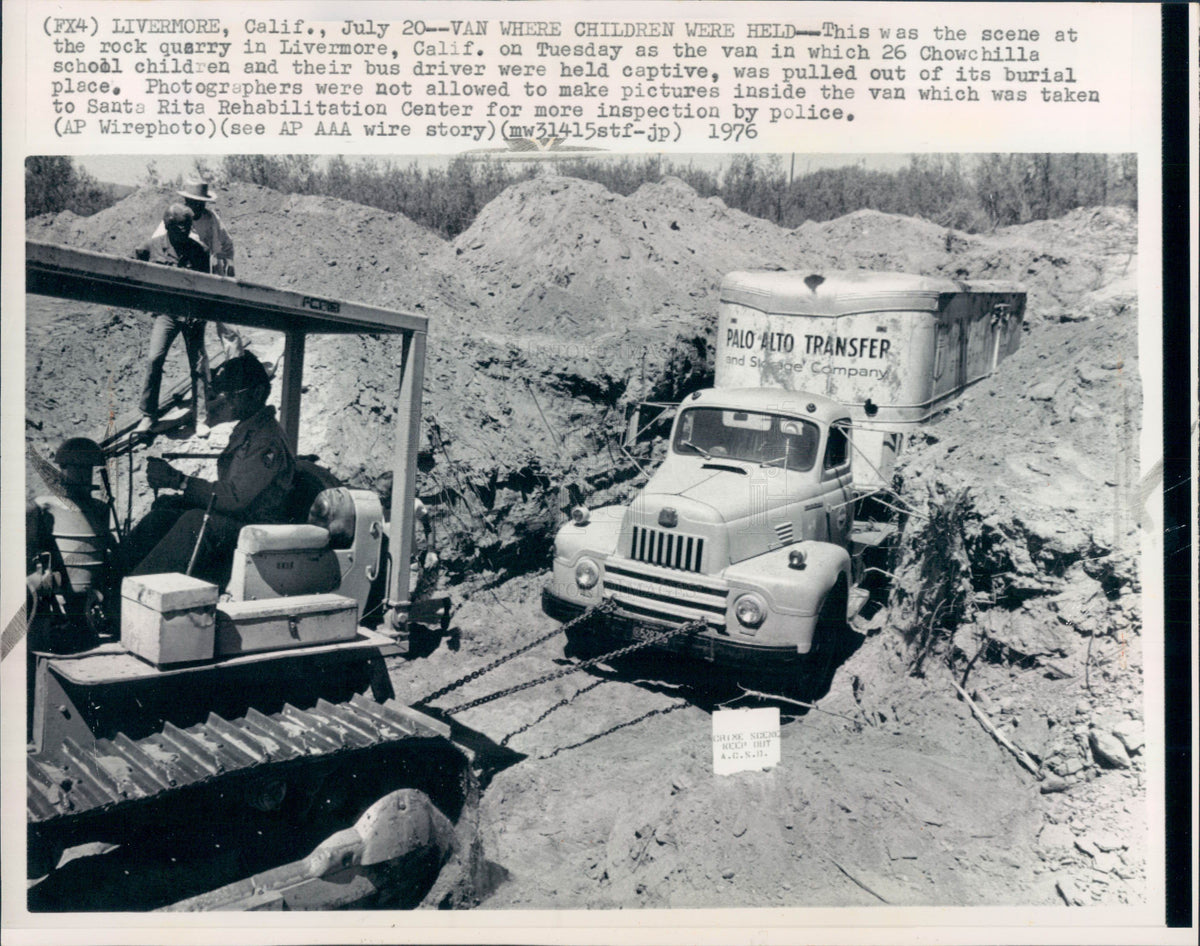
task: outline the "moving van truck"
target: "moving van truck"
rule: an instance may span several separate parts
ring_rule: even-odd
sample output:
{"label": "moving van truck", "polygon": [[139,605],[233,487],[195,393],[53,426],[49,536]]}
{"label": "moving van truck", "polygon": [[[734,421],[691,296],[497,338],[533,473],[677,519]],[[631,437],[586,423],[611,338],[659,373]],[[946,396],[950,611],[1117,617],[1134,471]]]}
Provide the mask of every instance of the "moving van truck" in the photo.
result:
{"label": "moving van truck", "polygon": [[1017,288],[988,283],[968,286],[944,279],[891,273],[734,272],[721,287],[714,388],[688,396],[676,410],[666,459],[630,505],[575,510],[556,536],[552,581],[543,592],[544,611],[565,620],[603,603],[611,605],[606,620],[578,624],[572,634],[616,644],[684,623],[703,622],[700,628],[659,644],[727,666],[771,667],[789,673],[828,655],[839,632],[863,602],[863,553],[895,532],[892,523],[855,520],[864,497],[890,486],[894,461],[906,436],[947,406],[969,385],[987,376],[1019,345],[1026,296]]}
{"label": "moving van truck", "polygon": [[1018,349],[1025,306],[1025,293],[1014,286],[993,282],[960,283],[937,277],[858,271],[808,275],[798,272],[734,272],[725,277],[721,286],[714,385],[718,388],[760,387],[822,394],[847,406],[855,423],[856,485],[862,490],[886,484],[904,435],[947,406],[971,384],[991,374],[1001,360]]}

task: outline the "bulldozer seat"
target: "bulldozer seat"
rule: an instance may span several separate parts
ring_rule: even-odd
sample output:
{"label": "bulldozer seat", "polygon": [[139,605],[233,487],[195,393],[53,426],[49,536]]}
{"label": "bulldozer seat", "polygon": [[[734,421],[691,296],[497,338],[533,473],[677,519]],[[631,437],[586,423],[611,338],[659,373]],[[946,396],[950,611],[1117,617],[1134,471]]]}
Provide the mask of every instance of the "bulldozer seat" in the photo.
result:
{"label": "bulldozer seat", "polygon": [[242,528],[238,537],[237,550],[249,554],[254,554],[266,551],[302,550],[321,549],[328,544],[330,537],[329,531],[319,526],[307,524],[286,524],[284,525],[249,525]]}
{"label": "bulldozer seat", "polygon": [[311,509],[318,494],[324,490],[340,485],[333,475],[315,463],[305,458],[297,458],[292,487],[287,499],[285,512],[288,523],[306,523]]}
{"label": "bulldozer seat", "polygon": [[324,524],[250,524],[239,531],[230,579],[225,589],[234,601],[319,593],[337,592],[355,600],[361,612],[373,582],[378,575],[384,528],[382,507],[377,496],[369,491],[339,488],[322,491],[313,501],[309,516]]}

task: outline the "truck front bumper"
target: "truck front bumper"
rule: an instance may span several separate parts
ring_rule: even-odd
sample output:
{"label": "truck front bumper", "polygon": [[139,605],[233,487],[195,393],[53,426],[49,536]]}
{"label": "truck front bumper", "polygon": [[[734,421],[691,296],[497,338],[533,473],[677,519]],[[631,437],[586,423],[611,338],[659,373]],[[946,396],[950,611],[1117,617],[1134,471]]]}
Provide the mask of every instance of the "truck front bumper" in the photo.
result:
{"label": "truck front bumper", "polygon": [[[676,636],[646,648],[655,651],[676,653],[732,669],[743,668],[769,672],[798,670],[806,664],[807,656],[799,654],[793,646],[766,645],[733,639],[714,627],[696,633]],[[587,637],[599,652],[616,649],[678,625],[642,620],[618,613],[602,616],[579,627],[576,633]],[[585,611],[587,606],[563,598],[547,587],[542,591],[542,610],[550,617],[565,622],[573,619]]]}

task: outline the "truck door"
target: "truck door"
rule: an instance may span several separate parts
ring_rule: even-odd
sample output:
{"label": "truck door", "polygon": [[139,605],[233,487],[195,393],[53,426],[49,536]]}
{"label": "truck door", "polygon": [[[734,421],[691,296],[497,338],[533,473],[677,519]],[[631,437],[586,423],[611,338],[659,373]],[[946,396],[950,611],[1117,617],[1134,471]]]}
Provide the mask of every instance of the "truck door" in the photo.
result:
{"label": "truck door", "polygon": [[821,482],[825,489],[824,496],[827,521],[828,541],[845,546],[849,541],[849,536],[853,523],[853,504],[851,458],[852,450],[850,442],[851,421],[848,417],[837,420],[830,428],[822,464]]}

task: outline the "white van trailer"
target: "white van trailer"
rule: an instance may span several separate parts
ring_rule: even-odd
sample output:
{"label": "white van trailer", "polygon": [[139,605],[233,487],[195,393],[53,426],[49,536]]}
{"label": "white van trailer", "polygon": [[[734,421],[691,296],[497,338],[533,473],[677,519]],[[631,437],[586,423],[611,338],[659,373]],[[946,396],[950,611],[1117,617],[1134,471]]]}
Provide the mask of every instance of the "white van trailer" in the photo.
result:
{"label": "white van trailer", "polygon": [[718,388],[773,388],[824,395],[849,407],[853,420],[855,489],[862,494],[888,484],[904,435],[945,408],[970,385],[992,374],[999,362],[1019,348],[1026,297],[1020,287],[994,282],[962,283],[943,278],[896,273],[836,271],[823,273],[746,271],[727,274],[721,285],[714,386]]}

